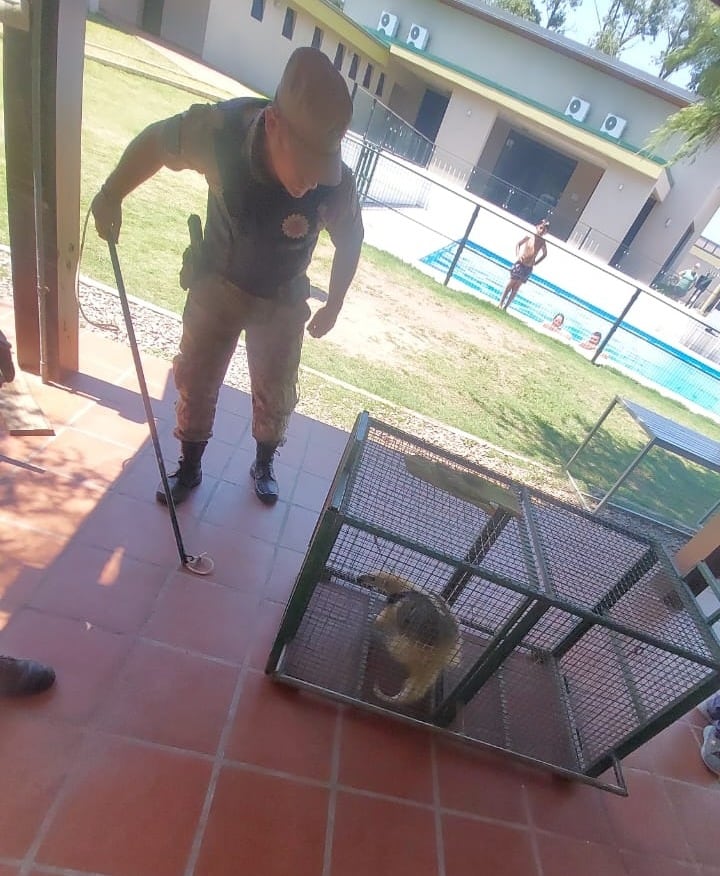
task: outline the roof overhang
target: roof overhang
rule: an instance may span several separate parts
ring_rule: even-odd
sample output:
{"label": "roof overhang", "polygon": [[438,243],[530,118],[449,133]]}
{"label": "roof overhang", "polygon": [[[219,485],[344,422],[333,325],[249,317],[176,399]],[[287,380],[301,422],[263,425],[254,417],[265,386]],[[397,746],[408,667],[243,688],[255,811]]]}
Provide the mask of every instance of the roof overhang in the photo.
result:
{"label": "roof overhang", "polygon": [[378,39],[369,34],[367,30],[352,20],[337,7],[323,0],[294,0],[293,5],[304,11],[322,25],[336,33],[355,49],[379,65],[387,65],[389,58],[388,46]]}
{"label": "roof overhang", "polygon": [[653,181],[659,181],[659,191],[669,190],[665,163],[619,144],[604,136],[587,130],[580,125],[523,100],[474,77],[468,73],[449,67],[430,57],[393,43],[389,48],[391,56],[414,68],[422,70],[435,78],[478,95],[508,112],[526,120],[556,140],[559,137],[608,163],[620,164]]}
{"label": "roof overhang", "polygon": [[563,35],[507,12],[494,4],[477,3],[464,0],[438,0],[444,5],[528,39],[554,52],[579,61],[635,88],[639,88],[680,108],[690,105],[697,100],[697,96],[685,89],[619,60],[567,38]]}

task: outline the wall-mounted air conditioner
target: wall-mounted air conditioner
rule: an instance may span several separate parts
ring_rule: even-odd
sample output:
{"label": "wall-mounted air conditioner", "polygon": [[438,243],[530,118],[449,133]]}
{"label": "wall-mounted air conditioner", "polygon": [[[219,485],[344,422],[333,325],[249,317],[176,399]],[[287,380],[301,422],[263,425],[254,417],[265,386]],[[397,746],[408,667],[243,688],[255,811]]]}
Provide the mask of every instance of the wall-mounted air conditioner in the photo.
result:
{"label": "wall-mounted air conditioner", "polygon": [[399,19],[397,15],[391,12],[386,11],[382,11],[378,22],[377,29],[380,32],[391,38],[395,37],[397,33],[399,25]]}
{"label": "wall-mounted air conditioner", "polygon": [[423,50],[426,48],[429,38],[429,33],[428,29],[419,25],[413,23],[409,30],[406,41],[407,45],[411,46],[419,50]]}
{"label": "wall-mounted air conditioner", "polygon": [[615,138],[620,138],[627,124],[627,120],[610,112],[606,116],[601,127],[601,132]]}
{"label": "wall-mounted air conditioner", "polygon": [[579,122],[584,122],[590,110],[591,106],[589,102],[577,96],[572,96],[569,101],[565,111],[565,115]]}

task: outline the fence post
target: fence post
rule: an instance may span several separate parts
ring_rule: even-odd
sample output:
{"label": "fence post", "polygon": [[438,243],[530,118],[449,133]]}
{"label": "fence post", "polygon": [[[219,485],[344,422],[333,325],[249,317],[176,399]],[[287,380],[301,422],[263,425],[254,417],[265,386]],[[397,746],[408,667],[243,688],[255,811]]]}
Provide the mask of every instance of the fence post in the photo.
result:
{"label": "fence post", "polygon": [[597,359],[601,355],[610,339],[642,292],[641,288],[637,287],[631,296],[623,310],[612,325],[605,338],[601,341],[591,359],[591,363],[595,364]]}
{"label": "fence post", "polygon": [[473,228],[480,210],[480,204],[476,204],[469,222],[466,229],[463,237],[459,243],[456,251],[450,266],[442,284],[447,287],[456,267],[458,261],[467,243],[470,234]]}
{"label": "fence post", "polygon": [[366,140],[362,145],[355,170],[356,182],[359,200],[361,205],[365,203],[379,157],[379,150]]}

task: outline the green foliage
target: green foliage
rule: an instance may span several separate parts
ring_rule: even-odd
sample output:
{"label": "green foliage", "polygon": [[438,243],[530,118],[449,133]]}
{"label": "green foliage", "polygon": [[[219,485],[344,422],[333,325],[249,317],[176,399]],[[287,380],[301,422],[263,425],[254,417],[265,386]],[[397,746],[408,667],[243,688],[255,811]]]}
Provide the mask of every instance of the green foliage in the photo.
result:
{"label": "green foliage", "polygon": [[686,67],[691,70],[691,86],[701,98],[698,102],[670,116],[662,126],[653,132],[647,143],[647,148],[652,149],[676,136],[681,137],[681,144],[673,156],[674,161],[691,156],[701,150],[709,147],[720,139],[720,10],[708,8],[708,12],[698,24],[692,38],[667,56],[665,63],[669,73]]}
{"label": "green foliage", "polygon": [[583,0],[543,0],[542,7],[544,17],[543,26],[549,30],[562,32],[567,22],[567,15],[568,11],[577,9],[581,4]]}
{"label": "green foliage", "polygon": [[621,51],[639,39],[656,39],[673,6],[674,0],[613,0],[604,18],[599,21],[600,27],[589,44],[594,48],[616,58]]}
{"label": "green foliage", "polygon": [[519,17],[533,22],[536,24],[540,24],[541,15],[533,0],[495,0],[495,5],[504,10]]}

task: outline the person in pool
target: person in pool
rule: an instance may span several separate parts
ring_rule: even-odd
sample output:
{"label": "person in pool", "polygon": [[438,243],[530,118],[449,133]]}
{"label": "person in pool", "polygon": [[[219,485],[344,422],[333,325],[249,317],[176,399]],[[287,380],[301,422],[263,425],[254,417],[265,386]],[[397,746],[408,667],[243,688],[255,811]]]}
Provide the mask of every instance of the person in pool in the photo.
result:
{"label": "person in pool", "polygon": [[602,335],[600,331],[595,331],[585,340],[580,343],[579,345],[582,349],[593,350],[597,348],[600,343],[602,339]]}
{"label": "person in pool", "polygon": [[548,330],[558,332],[562,332],[565,320],[564,313],[558,312],[553,316],[552,321],[543,323],[542,327]]}

